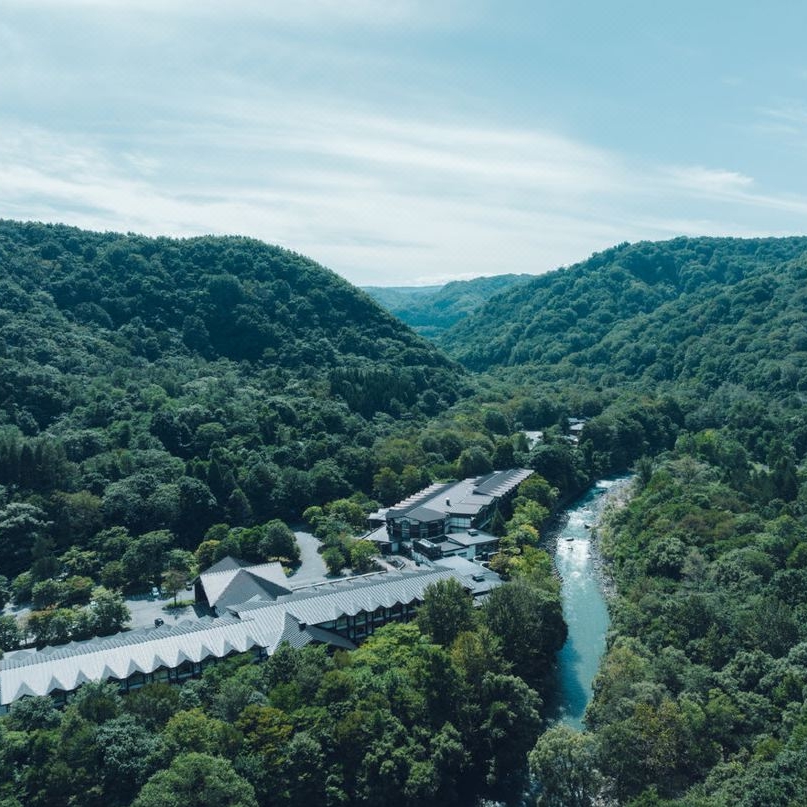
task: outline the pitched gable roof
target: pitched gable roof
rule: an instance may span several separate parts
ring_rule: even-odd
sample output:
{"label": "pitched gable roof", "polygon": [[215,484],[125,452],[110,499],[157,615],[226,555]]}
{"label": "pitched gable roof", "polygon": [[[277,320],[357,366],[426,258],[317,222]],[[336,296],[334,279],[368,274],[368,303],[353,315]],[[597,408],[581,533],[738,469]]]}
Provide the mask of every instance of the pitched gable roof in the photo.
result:
{"label": "pitched gable roof", "polygon": [[223,558],[211,566],[204,570],[201,574],[205,575],[223,571],[227,571],[236,570],[240,568],[247,567],[249,564],[241,560],[228,555]]}
{"label": "pitched gable roof", "polygon": [[503,471],[497,471],[478,477],[473,477],[450,483],[432,485],[402,501],[387,511],[386,516],[387,521],[403,517],[421,521],[432,521],[450,515],[461,515],[474,516],[499,498],[509,493],[521,482],[535,472],[529,469],[515,468]]}
{"label": "pitched gable roof", "polygon": [[254,598],[265,600],[273,600],[279,596],[290,592],[282,566],[277,562],[255,565],[247,565],[238,559],[227,557],[200,575],[199,580],[210,607],[221,613],[227,606],[248,601]]}

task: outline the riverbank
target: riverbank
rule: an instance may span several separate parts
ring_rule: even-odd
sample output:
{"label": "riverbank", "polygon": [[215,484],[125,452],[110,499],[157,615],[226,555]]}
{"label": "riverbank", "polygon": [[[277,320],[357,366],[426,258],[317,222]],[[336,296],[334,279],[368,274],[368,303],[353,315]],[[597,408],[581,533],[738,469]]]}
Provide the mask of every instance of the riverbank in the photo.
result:
{"label": "riverbank", "polygon": [[623,476],[598,481],[555,518],[542,543],[553,557],[556,569],[562,581],[561,589],[564,617],[568,627],[568,638],[558,655],[553,685],[549,689],[553,696],[547,703],[547,717],[550,722],[560,722],[581,730],[586,707],[592,697],[592,683],[605,650],[605,643],[609,622],[607,602],[608,577],[604,572],[595,536],[609,508],[625,505],[633,476]]}

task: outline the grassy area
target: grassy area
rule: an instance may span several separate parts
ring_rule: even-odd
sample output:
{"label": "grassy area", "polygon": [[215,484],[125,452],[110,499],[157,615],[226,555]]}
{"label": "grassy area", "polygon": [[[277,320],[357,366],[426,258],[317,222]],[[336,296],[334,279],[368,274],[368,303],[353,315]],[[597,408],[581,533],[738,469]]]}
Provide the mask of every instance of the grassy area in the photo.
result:
{"label": "grassy area", "polygon": [[175,603],[170,603],[163,606],[162,610],[166,611],[170,611],[182,609],[193,606],[195,604],[195,600],[191,599],[183,599],[178,601]]}

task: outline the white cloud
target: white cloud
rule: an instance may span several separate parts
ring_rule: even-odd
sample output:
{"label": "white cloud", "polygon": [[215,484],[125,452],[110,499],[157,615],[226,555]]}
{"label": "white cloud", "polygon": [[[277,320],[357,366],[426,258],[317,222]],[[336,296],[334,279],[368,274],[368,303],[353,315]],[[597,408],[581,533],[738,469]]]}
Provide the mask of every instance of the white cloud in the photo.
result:
{"label": "white cloud", "polygon": [[759,132],[777,139],[779,145],[785,144],[790,145],[796,144],[804,146],[804,138],[807,133],[807,107],[801,101],[793,100],[780,100],[779,102],[756,110],[758,118],[752,129]]}
{"label": "white cloud", "polygon": [[684,189],[697,193],[728,195],[736,194],[738,191],[743,193],[754,184],[753,179],[737,172],[723,169],[713,169],[701,166],[687,166],[683,167],[672,167],[666,170],[672,183]]}
{"label": "white cloud", "polygon": [[761,114],[768,119],[782,125],[791,126],[804,127],[807,123],[807,107],[801,101],[783,101],[776,105],[766,107],[760,110]]}
{"label": "white cloud", "polygon": [[[95,228],[186,235],[208,232],[248,234],[307,253],[360,282],[408,282],[413,275],[424,278],[549,268],[563,259],[565,243],[579,226],[577,216],[565,211],[570,196],[603,191],[613,170],[603,153],[545,134],[419,124],[406,121],[347,117],[341,121],[330,116],[326,125],[309,116],[298,133],[293,128],[274,133],[236,129],[228,139],[218,130],[195,129],[191,142],[182,143],[189,156],[188,165],[176,167],[166,156],[154,157],[138,149],[117,158],[115,152],[80,138],[53,135],[39,129],[3,130],[0,136],[0,215],[61,220]],[[592,243],[590,233],[601,229],[588,226],[589,234],[574,237],[584,250],[609,243]],[[206,155],[216,167],[195,173],[192,167],[197,155]],[[249,158],[250,173],[228,170],[234,160]],[[554,200],[558,210],[552,214],[542,209],[548,200]],[[539,252],[550,263],[537,265],[530,255]],[[210,153],[214,140],[225,153]]]}
{"label": "white cloud", "polygon": [[[799,216],[807,215],[807,197],[790,193],[771,194],[757,190],[753,179],[740,173],[722,169],[709,169],[702,166],[670,167],[661,171],[668,185],[694,197],[702,197],[709,200],[731,204],[736,208],[741,207],[756,209],[760,215],[764,211],[778,211]],[[756,226],[751,230],[756,233],[769,232],[773,228],[760,217]],[[782,228],[781,232],[790,232],[803,231],[804,227],[801,221],[798,228]]]}
{"label": "white cloud", "polygon": [[[723,167],[642,165],[551,131],[357,112],[322,104],[287,103],[270,98],[261,111],[244,103],[216,104],[216,115],[196,115],[150,124],[127,136],[123,149],[114,134],[69,135],[0,118],[0,216],[62,221],[85,227],[181,236],[208,233],[249,235],[308,254],[360,284],[434,283],[483,274],[546,271],[622,241],[699,234],[749,235],[788,232],[788,219],[807,215],[807,199],[761,193],[751,177]],[[760,214],[774,210],[775,220]]]}
{"label": "white cloud", "polygon": [[190,136],[195,146],[254,154],[294,155],[304,162],[313,159],[330,163],[370,183],[390,184],[402,190],[439,185],[443,194],[466,194],[470,186],[479,194],[485,185],[512,193],[521,190],[550,192],[566,198],[594,192],[618,192],[626,178],[620,162],[614,155],[546,131],[486,127],[465,123],[425,123],[411,119],[322,109],[318,105],[306,107],[268,103],[273,115],[262,116],[218,106],[218,124],[197,126]]}

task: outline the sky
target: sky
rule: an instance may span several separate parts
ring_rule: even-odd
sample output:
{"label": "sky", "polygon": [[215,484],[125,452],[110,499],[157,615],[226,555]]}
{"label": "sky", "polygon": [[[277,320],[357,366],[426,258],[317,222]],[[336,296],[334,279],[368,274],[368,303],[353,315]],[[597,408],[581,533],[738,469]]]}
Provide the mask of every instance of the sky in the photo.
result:
{"label": "sky", "polygon": [[543,273],[618,243],[696,235],[753,236],[807,234],[807,5],[800,0],[678,0],[674,3],[577,0],[226,0],[3,0],[0,4],[0,218],[67,223],[89,229],[164,235],[234,234],[255,237],[309,256],[358,285],[422,285],[510,272]]}

